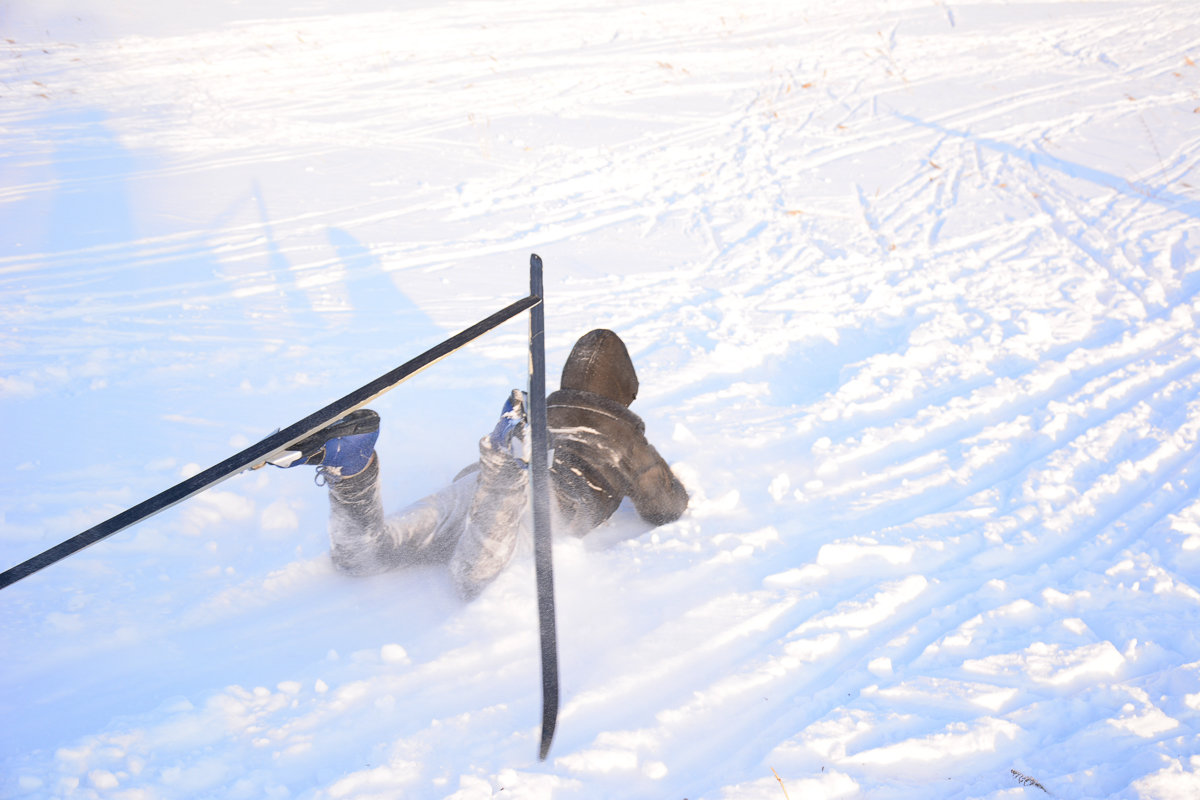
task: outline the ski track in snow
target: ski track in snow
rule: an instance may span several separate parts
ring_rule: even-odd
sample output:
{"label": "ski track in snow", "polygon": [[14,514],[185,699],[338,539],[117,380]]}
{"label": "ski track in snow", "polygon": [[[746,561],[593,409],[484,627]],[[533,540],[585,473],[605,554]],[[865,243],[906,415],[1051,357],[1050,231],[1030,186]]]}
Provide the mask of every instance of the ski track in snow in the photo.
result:
{"label": "ski track in snow", "polygon": [[[536,761],[540,698],[532,568],[527,552],[474,604],[461,605],[435,569],[347,580],[328,565],[323,492],[292,471],[247,473],[6,590],[0,598],[0,796],[7,798],[545,798],[1194,798],[1200,786],[1200,333],[1200,135],[1200,23],[1187,2],[974,4],[869,0],[841,10],[810,2],[565,4],[539,0],[509,9],[470,1],[407,9],[357,2],[215,6],[168,18],[154,9],[13,9],[1,64],[0,397],[9,456],[0,488],[0,557],[10,566],[318,408],[523,294],[530,251],[546,259],[548,360],[553,371],[581,332],[610,326],[629,342],[643,385],[635,408],[693,496],[687,516],[651,531],[627,509],[586,539],[555,545],[563,706],[550,760]],[[380,400],[385,497],[393,508],[436,488],[468,461],[510,388],[525,382],[524,326],[512,323]]]}

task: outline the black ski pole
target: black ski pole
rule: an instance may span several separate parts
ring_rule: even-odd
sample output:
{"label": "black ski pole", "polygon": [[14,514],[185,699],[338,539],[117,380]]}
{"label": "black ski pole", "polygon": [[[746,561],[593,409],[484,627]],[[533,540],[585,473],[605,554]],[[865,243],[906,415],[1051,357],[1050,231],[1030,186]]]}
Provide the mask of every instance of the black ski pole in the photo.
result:
{"label": "black ski pole", "polygon": [[280,430],[248,448],[81,533],[23,562],[0,573],[0,590],[132,525],[172,506],[246,469],[263,463],[295,443],[359,408],[504,322],[529,309],[540,308],[541,297],[532,295],[513,303],[398,367],[299,421]]}

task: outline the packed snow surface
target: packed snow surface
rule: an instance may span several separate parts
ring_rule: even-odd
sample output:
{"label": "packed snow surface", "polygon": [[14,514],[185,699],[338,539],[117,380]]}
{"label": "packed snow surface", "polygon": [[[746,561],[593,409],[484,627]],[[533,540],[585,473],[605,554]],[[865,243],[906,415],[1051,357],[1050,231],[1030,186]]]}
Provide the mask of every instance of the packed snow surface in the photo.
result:
{"label": "packed snow surface", "polygon": [[[0,416],[0,567],[7,568],[258,441],[527,293],[529,253],[545,259],[550,387],[576,336],[607,326],[627,340],[642,381],[634,409],[692,494],[685,518],[652,531],[627,508],[589,538],[555,543],[563,707],[550,758],[537,760],[542,694],[529,548],[475,603],[457,601],[445,574],[429,567],[360,580],[337,575],[328,560],[325,496],[309,469],[248,472],[0,592],[0,796],[7,798],[872,798],[1196,798],[1200,791],[1200,22],[1194,2],[687,0],[498,3],[283,0],[179,3],[7,2],[0,63]],[[526,323],[518,319],[378,400],[385,499],[393,510],[441,486],[471,459],[511,388],[526,384]]]}

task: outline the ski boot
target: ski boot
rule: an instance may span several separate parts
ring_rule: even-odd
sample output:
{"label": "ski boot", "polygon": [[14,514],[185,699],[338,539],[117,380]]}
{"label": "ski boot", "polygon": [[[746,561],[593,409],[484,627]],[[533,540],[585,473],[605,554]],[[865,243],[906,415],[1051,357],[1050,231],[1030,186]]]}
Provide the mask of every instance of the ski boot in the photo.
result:
{"label": "ski boot", "polygon": [[369,464],[374,453],[374,446],[378,437],[380,420],[377,413],[369,409],[359,409],[312,435],[295,443],[281,455],[269,461],[272,465],[283,468],[289,468],[300,465],[316,465],[320,476],[328,480],[336,480],[358,474]]}
{"label": "ski boot", "polygon": [[500,418],[493,430],[481,443],[481,448],[485,447],[490,450],[509,454],[518,461],[527,461],[524,446],[526,419],[526,394],[522,391],[515,388],[504,404]]}

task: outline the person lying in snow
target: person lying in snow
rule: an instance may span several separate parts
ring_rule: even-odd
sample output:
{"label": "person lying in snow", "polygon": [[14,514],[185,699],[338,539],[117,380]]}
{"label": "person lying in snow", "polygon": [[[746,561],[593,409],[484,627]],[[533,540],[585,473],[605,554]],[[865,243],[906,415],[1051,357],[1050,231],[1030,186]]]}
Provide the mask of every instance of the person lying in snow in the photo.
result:
{"label": "person lying in snow", "polygon": [[[506,567],[516,548],[519,524],[527,504],[528,464],[521,456],[526,422],[524,393],[514,389],[494,430],[479,442],[479,461],[463,470],[450,485],[385,519],[379,483],[379,456],[373,452],[380,422],[376,412],[363,408],[293,446],[286,456],[273,462],[278,466],[316,465],[329,488],[331,557],[338,570],[354,575],[372,575],[407,565],[445,563],[461,596],[471,600]],[[686,490],[644,434],[644,422],[627,407],[637,396],[638,378],[621,337],[609,330],[592,330],[577,341],[565,364],[559,389],[547,397],[547,419],[553,458],[549,467],[555,528],[581,537],[608,519],[628,496],[642,519],[656,526],[675,521],[684,513],[689,499]]]}

